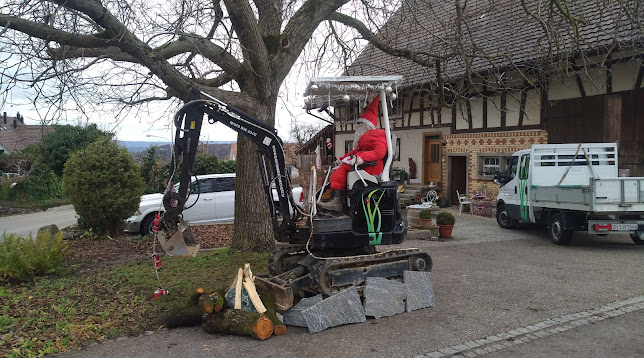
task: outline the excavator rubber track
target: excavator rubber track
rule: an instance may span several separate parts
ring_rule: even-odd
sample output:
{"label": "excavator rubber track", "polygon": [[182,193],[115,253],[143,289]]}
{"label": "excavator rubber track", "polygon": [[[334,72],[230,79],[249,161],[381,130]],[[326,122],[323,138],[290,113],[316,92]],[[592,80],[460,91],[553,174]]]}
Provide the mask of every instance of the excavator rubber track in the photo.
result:
{"label": "excavator rubber track", "polygon": [[308,254],[305,245],[288,245],[283,247],[278,248],[271,253],[267,261],[267,266],[270,274],[275,276],[290,270],[296,266],[298,261],[305,257]]}
{"label": "excavator rubber track", "polygon": [[319,259],[317,263],[312,267],[310,275],[312,280],[312,286],[318,291],[326,295],[331,295],[350,286],[356,286],[360,292],[364,285],[367,277],[402,278],[403,271],[432,271],[432,259],[428,253],[415,248],[407,249],[393,249],[373,254],[347,257]]}

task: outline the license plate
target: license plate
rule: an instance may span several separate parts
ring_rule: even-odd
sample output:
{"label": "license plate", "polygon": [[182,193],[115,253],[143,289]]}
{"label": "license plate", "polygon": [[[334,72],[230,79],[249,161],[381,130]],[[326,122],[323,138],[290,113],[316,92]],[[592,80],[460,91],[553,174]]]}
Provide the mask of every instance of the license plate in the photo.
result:
{"label": "license plate", "polygon": [[630,231],[637,230],[638,228],[638,224],[612,224],[612,231]]}

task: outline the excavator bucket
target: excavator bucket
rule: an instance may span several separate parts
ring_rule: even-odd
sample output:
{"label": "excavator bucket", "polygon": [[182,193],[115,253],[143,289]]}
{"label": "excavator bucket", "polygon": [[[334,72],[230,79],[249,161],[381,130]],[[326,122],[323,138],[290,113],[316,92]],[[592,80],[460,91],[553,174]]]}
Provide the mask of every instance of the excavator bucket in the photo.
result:
{"label": "excavator bucket", "polygon": [[268,278],[264,278],[259,276],[255,276],[255,280],[264,284],[272,295],[275,301],[276,308],[280,311],[285,311],[289,309],[293,306],[294,300],[294,296],[293,291],[291,287],[281,285],[271,282]]}
{"label": "excavator bucket", "polygon": [[170,233],[165,230],[159,231],[157,237],[160,244],[167,254],[172,256],[195,257],[200,247],[196,242],[190,228],[189,222],[182,219],[180,219],[176,231],[170,237]]}

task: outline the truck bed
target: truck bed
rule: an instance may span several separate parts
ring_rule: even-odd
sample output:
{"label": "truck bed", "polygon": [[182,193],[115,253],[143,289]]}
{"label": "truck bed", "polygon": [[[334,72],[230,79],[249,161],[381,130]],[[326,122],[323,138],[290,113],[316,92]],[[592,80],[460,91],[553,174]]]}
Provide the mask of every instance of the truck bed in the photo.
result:
{"label": "truck bed", "polygon": [[530,189],[530,199],[533,206],[573,210],[579,210],[610,214],[611,213],[644,212],[644,177],[618,177],[616,178],[592,178],[589,185],[532,185]]}

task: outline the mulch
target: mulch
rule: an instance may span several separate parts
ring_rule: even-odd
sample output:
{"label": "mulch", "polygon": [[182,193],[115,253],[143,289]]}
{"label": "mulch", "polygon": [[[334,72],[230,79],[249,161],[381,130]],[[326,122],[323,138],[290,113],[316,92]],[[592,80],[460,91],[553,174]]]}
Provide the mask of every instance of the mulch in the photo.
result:
{"label": "mulch", "polygon": [[[127,262],[139,262],[149,259],[153,251],[151,240],[142,241],[139,235],[125,235],[118,238],[81,238],[68,240],[69,246],[68,254],[65,258],[66,265],[73,271],[81,274]],[[208,249],[229,247],[232,241],[233,231],[233,224],[218,224],[212,225],[191,226],[191,229],[197,242],[201,245],[201,249]],[[162,252],[161,248],[157,245],[157,251]]]}

